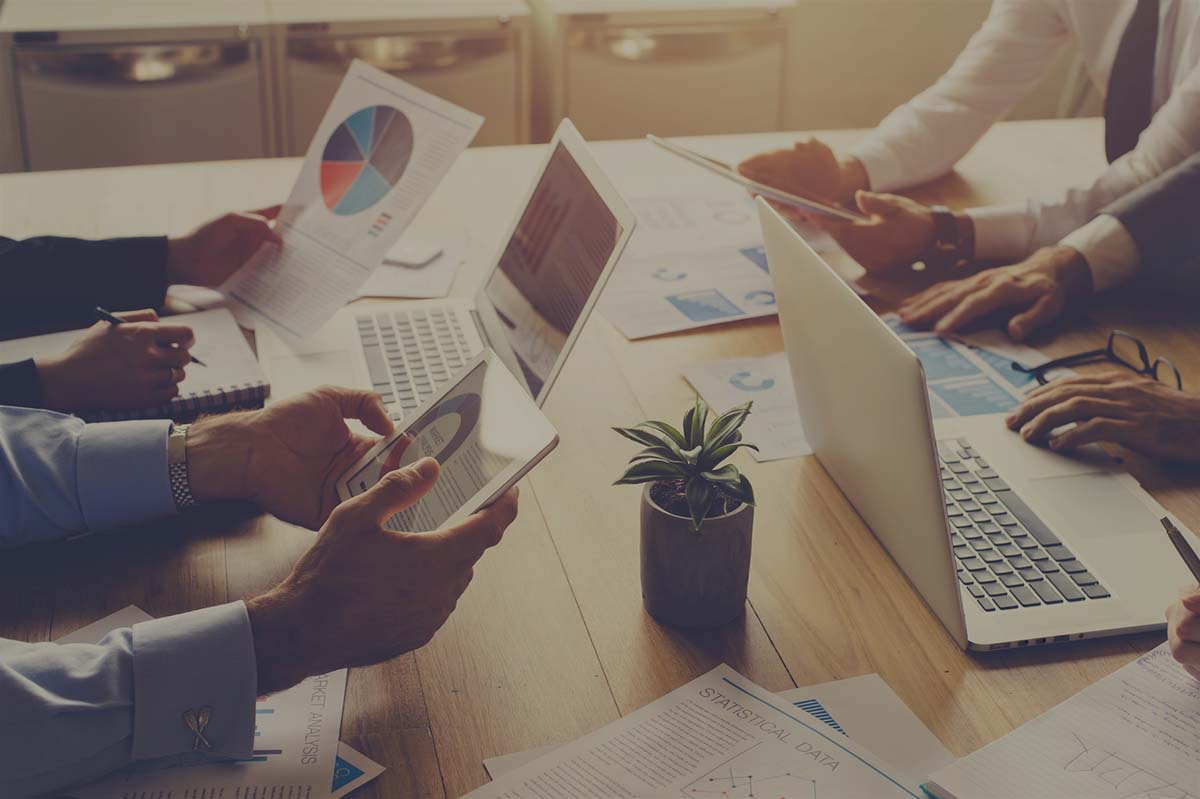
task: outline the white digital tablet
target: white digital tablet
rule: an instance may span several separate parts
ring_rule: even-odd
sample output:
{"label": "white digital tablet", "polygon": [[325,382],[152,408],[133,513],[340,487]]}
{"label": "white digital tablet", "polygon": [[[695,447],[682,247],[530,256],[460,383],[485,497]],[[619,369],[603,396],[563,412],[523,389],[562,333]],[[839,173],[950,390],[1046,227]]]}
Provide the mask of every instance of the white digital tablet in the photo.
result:
{"label": "white digital tablet", "polygon": [[412,532],[429,531],[457,523],[497,499],[554,449],[558,442],[557,432],[525,389],[490,348],[468,363],[449,384],[416,410],[405,427],[377,445],[338,479],[337,492],[343,501],[363,493],[377,483],[382,475],[428,456],[438,460],[442,471],[436,485],[416,504],[390,517],[384,525],[389,529]]}
{"label": "white digital tablet", "polygon": [[715,173],[742,186],[751,192],[773,201],[805,211],[845,221],[867,221],[868,217],[854,210],[843,208],[810,198],[799,196],[747,178],[730,165],[708,157],[675,143],[651,134],[646,137],[654,144],[671,153],[707,170]]}

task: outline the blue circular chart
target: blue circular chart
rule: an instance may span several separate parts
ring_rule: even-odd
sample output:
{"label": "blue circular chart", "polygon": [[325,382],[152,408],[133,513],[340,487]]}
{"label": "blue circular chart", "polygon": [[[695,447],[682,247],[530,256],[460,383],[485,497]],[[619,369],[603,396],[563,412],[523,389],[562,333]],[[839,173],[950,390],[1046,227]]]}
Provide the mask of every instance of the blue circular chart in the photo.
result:
{"label": "blue circular chart", "polygon": [[384,198],[403,176],[412,154],[414,139],[413,128],[407,116],[396,108],[380,105],[361,109],[350,116],[335,128],[324,148],[320,170],[321,193],[327,208],[336,215],[348,216],[367,210]]}

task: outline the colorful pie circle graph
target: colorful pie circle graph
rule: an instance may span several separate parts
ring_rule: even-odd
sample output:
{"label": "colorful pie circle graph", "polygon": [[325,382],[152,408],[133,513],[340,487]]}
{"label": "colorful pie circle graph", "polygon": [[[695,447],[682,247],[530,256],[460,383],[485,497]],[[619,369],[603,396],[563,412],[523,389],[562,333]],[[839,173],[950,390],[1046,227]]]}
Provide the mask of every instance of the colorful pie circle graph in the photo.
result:
{"label": "colorful pie circle graph", "polygon": [[412,154],[414,138],[413,128],[407,116],[394,107],[378,105],[358,110],[337,126],[325,144],[320,170],[320,186],[325,205],[334,214],[348,216],[367,210],[383,199],[403,176]]}

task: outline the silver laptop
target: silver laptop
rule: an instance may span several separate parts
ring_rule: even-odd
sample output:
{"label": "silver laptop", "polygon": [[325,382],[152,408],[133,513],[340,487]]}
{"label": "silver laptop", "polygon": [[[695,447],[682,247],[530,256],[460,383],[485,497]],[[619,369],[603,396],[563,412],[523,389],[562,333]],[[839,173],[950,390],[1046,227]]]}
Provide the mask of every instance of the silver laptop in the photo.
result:
{"label": "silver laptop", "polygon": [[289,344],[264,327],[258,335],[259,358],[273,385],[283,385],[283,396],[325,382],[370,387],[382,395],[390,414],[398,420],[422,403],[486,346],[493,349],[541,406],[635,227],[635,216],[597,164],[585,142],[569,120],[563,120],[549,145],[545,160],[520,211],[501,242],[490,272],[474,299],[356,303],[341,309],[329,323],[299,344]]}
{"label": "silver laptop", "polygon": [[1194,581],[1170,546],[1158,520],[1167,513],[1098,447],[1070,457],[1026,444],[996,415],[931,419],[926,383],[920,361],[907,345],[866,305],[771,207],[760,200],[760,214],[782,331],[806,435],[818,459],[961,647],[985,651],[1164,628],[1164,610],[1182,586]]}

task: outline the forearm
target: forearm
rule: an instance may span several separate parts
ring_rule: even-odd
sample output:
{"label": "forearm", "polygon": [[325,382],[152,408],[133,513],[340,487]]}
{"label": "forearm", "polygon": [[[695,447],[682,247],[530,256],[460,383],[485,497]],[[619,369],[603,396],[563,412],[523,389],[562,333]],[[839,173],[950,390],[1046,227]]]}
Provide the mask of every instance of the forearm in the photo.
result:
{"label": "forearm", "polygon": [[[244,605],[239,602],[145,623],[116,631],[97,644],[28,644],[0,639],[0,728],[6,746],[0,747],[0,796],[19,798],[56,791],[126,767],[154,768],[250,757],[253,744],[255,698],[257,691],[254,642]],[[199,712],[201,707],[211,708],[202,745],[183,721],[185,711]]]}
{"label": "forearm", "polygon": [[93,241],[59,237],[40,237],[17,241],[0,238],[0,274],[6,287],[0,299],[0,337],[12,337],[50,330],[84,327],[94,321],[93,309],[98,305],[115,311],[162,307],[167,285],[167,240],[163,237],[129,238]]}

